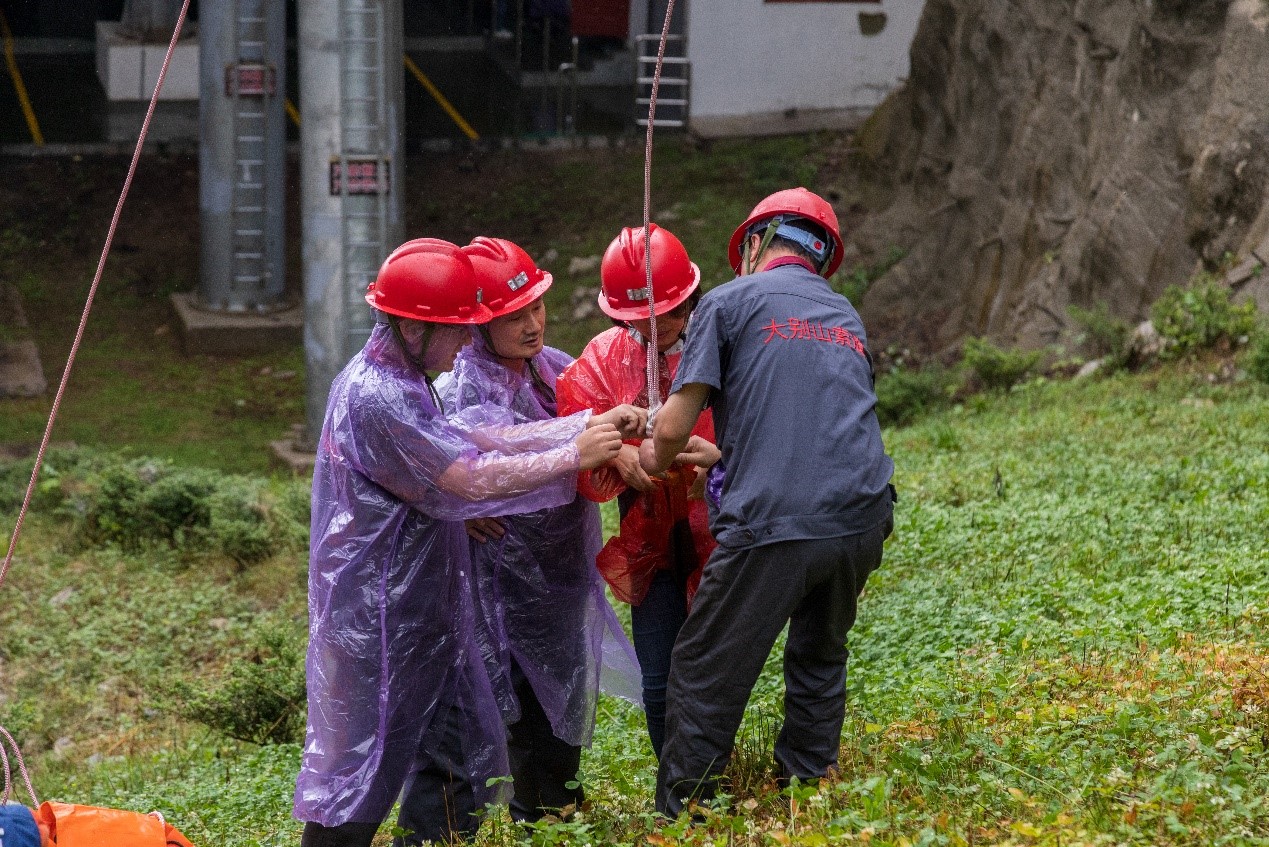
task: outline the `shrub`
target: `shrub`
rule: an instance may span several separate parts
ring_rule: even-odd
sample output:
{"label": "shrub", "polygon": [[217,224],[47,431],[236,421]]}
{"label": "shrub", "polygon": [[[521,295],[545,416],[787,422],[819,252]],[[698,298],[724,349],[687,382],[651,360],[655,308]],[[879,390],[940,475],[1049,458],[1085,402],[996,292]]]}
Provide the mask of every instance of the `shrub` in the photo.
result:
{"label": "shrub", "polygon": [[965,363],[987,389],[1007,390],[1027,376],[1035,367],[1041,356],[1041,351],[1017,351],[1000,348],[984,338],[971,337],[966,340],[963,353]]}
{"label": "shrub", "polygon": [[302,741],[306,715],[305,658],[305,639],[297,627],[268,623],[256,631],[245,658],[229,662],[223,675],[211,678],[183,680],[175,683],[171,692],[174,710],[183,717],[203,724],[231,738],[254,743],[297,743]]}
{"label": "shrub", "polygon": [[1211,277],[1200,277],[1192,287],[1185,288],[1170,286],[1152,307],[1151,316],[1155,328],[1166,343],[1162,356],[1166,358],[1178,358],[1199,350],[1212,348],[1222,341],[1232,342],[1251,333],[1255,329],[1256,311],[1254,303],[1236,305],[1231,303],[1229,289]]}
{"label": "shrub", "polygon": [[1089,350],[1094,356],[1103,360],[1105,369],[1116,369],[1123,366],[1127,359],[1131,330],[1128,323],[1111,315],[1106,304],[1100,301],[1093,309],[1086,309],[1073,305],[1068,308],[1068,313],[1080,329],[1079,342]]}
{"label": "shrub", "polygon": [[1269,383],[1269,324],[1264,324],[1253,334],[1247,365],[1249,373],[1261,382]]}
{"label": "shrub", "polygon": [[[299,481],[271,483],[260,479],[230,475],[204,469],[181,468],[157,459],[128,459],[111,454],[79,449],[53,453],[46,460],[37,490],[37,507],[57,511],[74,522],[80,539],[92,545],[108,544],[133,552],[155,543],[190,552],[210,552],[225,555],[244,565],[258,561],[282,550],[302,548],[307,542],[309,515],[307,486]],[[33,463],[29,460],[0,466],[0,510],[19,505]]]}
{"label": "shrub", "polygon": [[950,396],[950,381],[945,370],[935,364],[921,369],[908,369],[897,367],[879,377],[876,386],[878,418],[883,425],[903,426],[923,414],[947,406]]}

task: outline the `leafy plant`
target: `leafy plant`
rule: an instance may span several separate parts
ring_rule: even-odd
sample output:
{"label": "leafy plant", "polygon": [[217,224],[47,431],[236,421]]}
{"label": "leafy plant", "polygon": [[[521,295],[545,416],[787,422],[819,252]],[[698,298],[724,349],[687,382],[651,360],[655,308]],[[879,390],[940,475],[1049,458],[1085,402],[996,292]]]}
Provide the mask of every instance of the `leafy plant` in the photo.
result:
{"label": "leafy plant", "polygon": [[1078,339],[1094,356],[1103,360],[1103,369],[1114,370],[1122,366],[1127,358],[1131,330],[1128,323],[1111,315],[1105,302],[1098,302],[1092,309],[1085,309],[1073,304],[1068,308],[1068,312],[1081,331]]}
{"label": "leafy plant", "polygon": [[58,503],[59,510],[73,518],[84,541],[93,545],[110,544],[132,552],[157,543],[182,551],[220,553],[243,565],[257,562],[283,549],[295,549],[307,543],[308,490],[302,483],[268,485],[262,480],[199,469],[180,468],[160,459],[131,459],[82,451],[70,455],[66,463],[56,456],[45,468],[41,491],[46,500]]}
{"label": "leafy plant", "polygon": [[1038,363],[1041,356],[1041,351],[1019,351],[1003,349],[984,338],[970,337],[965,342],[963,353],[965,363],[987,389],[998,390],[1007,390],[1029,375]]}
{"label": "leafy plant", "polygon": [[935,363],[919,369],[896,367],[879,377],[876,384],[877,408],[878,418],[883,425],[894,426],[905,425],[924,414],[947,406],[954,386],[948,373]]}
{"label": "leafy plant", "polygon": [[1231,302],[1229,289],[1220,282],[1209,276],[1201,276],[1191,287],[1170,286],[1151,308],[1151,316],[1155,329],[1168,342],[1162,354],[1165,358],[1183,357],[1199,350],[1209,349],[1221,342],[1232,343],[1254,331],[1256,320],[1255,303],[1236,305]]}
{"label": "leafy plant", "polygon": [[274,624],[261,627],[245,658],[230,662],[222,675],[181,681],[173,685],[174,708],[183,717],[204,724],[233,739],[255,743],[297,743],[302,740],[305,718],[306,693],[305,674],[305,641],[295,627]]}
{"label": "leafy plant", "polygon": [[1261,325],[1253,335],[1247,361],[1248,372],[1261,382],[1269,383],[1269,325]]}

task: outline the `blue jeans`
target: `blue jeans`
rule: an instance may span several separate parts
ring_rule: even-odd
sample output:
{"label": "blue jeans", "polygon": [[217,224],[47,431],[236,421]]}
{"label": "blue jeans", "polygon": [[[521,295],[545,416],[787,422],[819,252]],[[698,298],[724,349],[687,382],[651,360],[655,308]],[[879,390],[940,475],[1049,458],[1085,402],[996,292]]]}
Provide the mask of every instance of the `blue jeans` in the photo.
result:
{"label": "blue jeans", "polygon": [[666,696],[672,650],[679,632],[687,616],[686,594],[672,570],[662,570],[655,575],[645,598],[640,604],[631,608],[631,622],[634,647],[641,666],[643,699],[649,737],[655,754],[659,760],[665,735]]}

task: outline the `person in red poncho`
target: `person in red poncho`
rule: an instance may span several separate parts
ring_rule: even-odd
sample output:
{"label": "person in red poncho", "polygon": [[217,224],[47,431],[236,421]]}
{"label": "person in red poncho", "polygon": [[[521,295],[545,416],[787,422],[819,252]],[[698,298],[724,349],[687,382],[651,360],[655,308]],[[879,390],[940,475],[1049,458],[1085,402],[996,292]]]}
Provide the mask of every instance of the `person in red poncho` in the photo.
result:
{"label": "person in red poncho", "polygon": [[[648,732],[654,752],[659,758],[664,737],[666,691],[671,653],[705,563],[716,544],[708,531],[706,504],[698,493],[703,486],[703,470],[719,458],[709,411],[702,415],[684,452],[663,477],[651,478],[639,468],[637,442],[628,442],[609,464],[579,475],[579,491],[598,503],[617,497],[621,519],[620,533],[607,541],[595,564],[617,598],[630,604],[634,647],[639,661]],[[618,324],[591,340],[579,358],[559,375],[556,388],[560,416],[588,408],[597,413],[624,403],[647,408],[647,337],[650,333],[643,229],[625,228],[609,246],[602,260],[599,307]],[[650,224],[654,306],[657,317],[660,396],[665,397],[680,360],[690,311],[698,300],[700,273],[679,240],[668,230]]]}

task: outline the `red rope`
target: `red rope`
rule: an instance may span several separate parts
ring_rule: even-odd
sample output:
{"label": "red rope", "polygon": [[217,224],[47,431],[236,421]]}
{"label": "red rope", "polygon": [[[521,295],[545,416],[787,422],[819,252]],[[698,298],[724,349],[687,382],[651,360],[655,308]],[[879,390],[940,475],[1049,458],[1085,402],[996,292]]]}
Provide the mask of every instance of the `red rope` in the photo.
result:
{"label": "red rope", "polygon": [[658,367],[659,362],[658,339],[651,262],[650,225],[650,196],[653,137],[656,104],[665,51],[675,0],[669,0],[660,39],[650,98],[645,148],[643,223],[645,254],[645,268],[650,328],[647,351],[647,380],[649,411],[655,413],[661,404]]}
{"label": "red rope", "polygon": [[17,543],[30,503],[59,409],[86,326],[126,198],[128,194],[161,89],[191,1],[184,1],[152,95],[123,187],[110,224],[105,243],[58,389],[35,461],[31,476],[0,572],[0,584],[2,584],[12,562]]}

